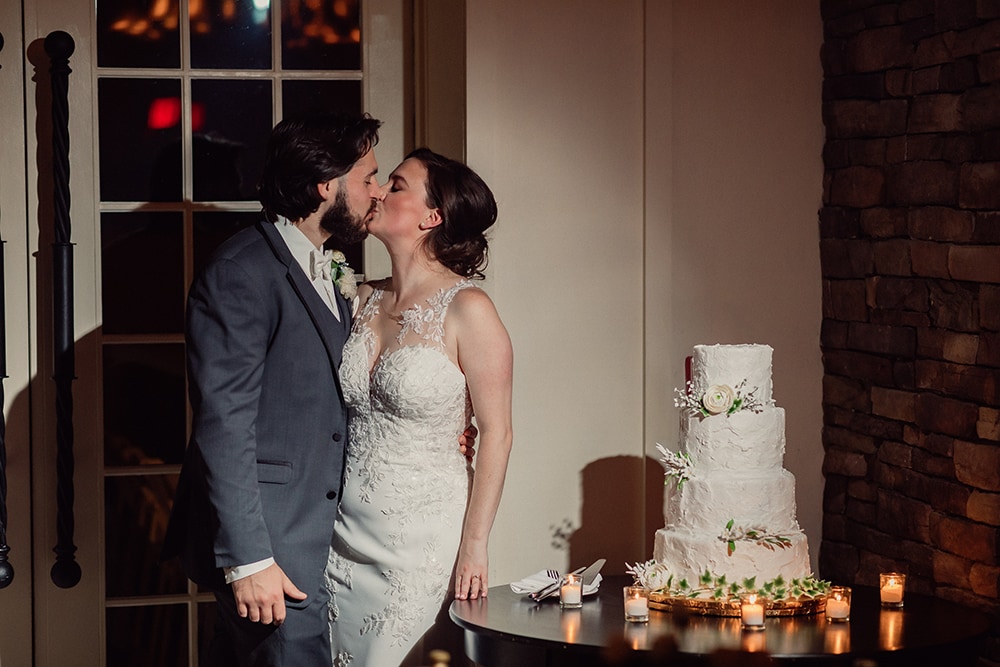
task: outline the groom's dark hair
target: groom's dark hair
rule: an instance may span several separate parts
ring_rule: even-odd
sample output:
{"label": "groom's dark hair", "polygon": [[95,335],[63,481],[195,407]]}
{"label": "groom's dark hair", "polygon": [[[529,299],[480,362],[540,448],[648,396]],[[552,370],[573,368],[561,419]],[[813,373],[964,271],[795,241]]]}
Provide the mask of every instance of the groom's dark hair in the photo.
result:
{"label": "groom's dark hair", "polygon": [[258,187],[258,195],[267,219],[273,222],[279,215],[291,220],[301,219],[317,210],[323,199],[315,186],[346,174],[356,162],[377,144],[380,122],[367,114],[351,115],[340,113],[323,113],[284,119],[275,126],[268,140],[264,164]]}

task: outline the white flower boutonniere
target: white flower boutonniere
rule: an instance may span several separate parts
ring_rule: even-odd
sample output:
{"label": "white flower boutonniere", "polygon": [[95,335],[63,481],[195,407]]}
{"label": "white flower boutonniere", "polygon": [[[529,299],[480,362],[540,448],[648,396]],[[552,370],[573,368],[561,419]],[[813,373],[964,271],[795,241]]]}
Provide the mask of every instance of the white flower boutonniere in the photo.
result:
{"label": "white flower boutonniere", "polygon": [[344,297],[349,301],[353,300],[357,293],[357,278],[355,272],[349,265],[343,252],[334,249],[331,254],[331,270],[333,282],[337,285],[339,290]]}

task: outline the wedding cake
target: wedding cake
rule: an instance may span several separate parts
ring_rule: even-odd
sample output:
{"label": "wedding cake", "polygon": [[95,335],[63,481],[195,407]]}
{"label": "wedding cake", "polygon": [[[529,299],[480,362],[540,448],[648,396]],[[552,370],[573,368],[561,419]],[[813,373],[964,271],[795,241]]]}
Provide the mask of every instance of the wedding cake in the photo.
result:
{"label": "wedding cake", "polygon": [[765,345],[698,345],[691,359],[687,385],[674,402],[681,410],[679,452],[672,452],[659,445],[667,475],[664,506],[665,526],[655,534],[654,561],[670,575],[671,590],[692,593],[702,588],[709,596],[712,590],[753,579],[756,587],[778,578],[778,583],[811,578],[807,539],[796,520],[795,479],[783,466],[785,443],[785,411],[773,404],[771,371],[772,347]]}

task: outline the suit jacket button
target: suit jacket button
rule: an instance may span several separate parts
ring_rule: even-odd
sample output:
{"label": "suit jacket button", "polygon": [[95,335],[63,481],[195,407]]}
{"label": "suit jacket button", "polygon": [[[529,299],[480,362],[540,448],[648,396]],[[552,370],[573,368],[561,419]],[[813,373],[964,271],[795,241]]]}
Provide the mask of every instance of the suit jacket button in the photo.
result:
{"label": "suit jacket button", "polygon": [[342,437],[342,435],[338,432],[339,433],[334,433],[332,437],[333,441],[337,442],[341,441]]}
{"label": "suit jacket button", "polygon": [[335,491],[328,491],[326,495],[327,500],[333,500],[337,497],[337,492]]}

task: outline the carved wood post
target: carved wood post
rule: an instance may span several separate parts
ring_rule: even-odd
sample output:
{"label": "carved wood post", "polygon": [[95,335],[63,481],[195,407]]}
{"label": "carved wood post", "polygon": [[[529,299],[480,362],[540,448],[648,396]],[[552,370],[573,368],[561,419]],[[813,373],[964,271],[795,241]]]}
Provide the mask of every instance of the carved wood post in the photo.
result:
{"label": "carved wood post", "polygon": [[54,378],[56,385],[57,448],[57,543],[54,549],[56,560],[50,573],[53,583],[62,588],[71,588],[79,582],[81,575],[80,565],[75,561],[74,526],[74,500],[73,413],[72,382],[75,378],[75,355],[73,295],[73,260],[70,219],[68,100],[69,59],[75,48],[74,39],[64,31],[54,31],[47,36],[44,43],[45,49],[51,60],[54,212],[53,273],[53,306]]}

